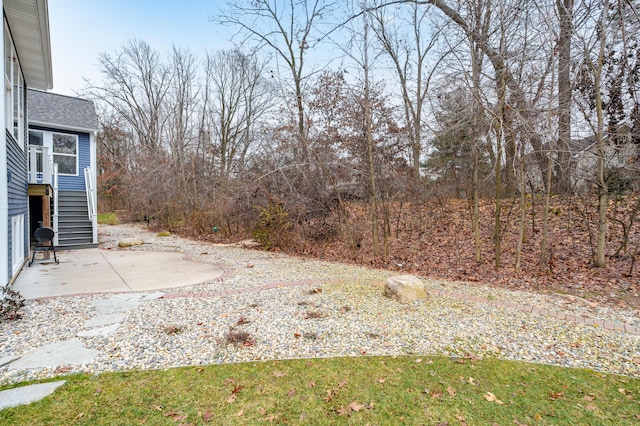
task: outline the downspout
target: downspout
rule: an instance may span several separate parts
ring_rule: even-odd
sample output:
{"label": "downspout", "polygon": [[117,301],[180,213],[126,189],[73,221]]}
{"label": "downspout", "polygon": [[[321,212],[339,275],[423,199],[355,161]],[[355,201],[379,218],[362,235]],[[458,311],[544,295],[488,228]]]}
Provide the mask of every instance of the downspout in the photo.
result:
{"label": "downspout", "polygon": [[92,187],[94,192],[91,195],[94,201],[95,215],[93,215],[92,220],[93,243],[96,244],[98,243],[98,232],[97,211],[98,213],[97,204],[97,147],[96,143],[97,131],[95,130],[90,133],[90,165],[92,172],[90,178],[92,182]]}
{"label": "downspout", "polygon": [[[0,177],[1,181],[0,186],[0,286],[6,286],[10,278],[9,271],[9,234],[8,195],[8,182],[9,178],[8,174],[7,161],[6,122],[5,121],[6,117],[4,99],[0,100],[0,126],[2,137],[0,143]],[[0,66],[0,76],[4,79],[5,71],[5,62],[3,59]],[[4,26],[4,18],[3,20],[2,41],[2,45],[1,49],[4,50],[4,39],[5,35]],[[0,5],[4,12],[3,2],[4,1],[0,0]]]}

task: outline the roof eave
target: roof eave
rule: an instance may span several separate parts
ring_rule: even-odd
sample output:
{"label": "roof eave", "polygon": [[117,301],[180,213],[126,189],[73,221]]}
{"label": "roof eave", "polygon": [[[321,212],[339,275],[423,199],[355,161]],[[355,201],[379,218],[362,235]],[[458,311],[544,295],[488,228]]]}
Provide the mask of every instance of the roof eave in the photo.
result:
{"label": "roof eave", "polygon": [[9,23],[23,71],[28,87],[44,90],[50,90],[53,86],[53,80],[50,37],[48,9],[48,0],[32,0],[28,1],[4,0],[4,12]]}
{"label": "roof eave", "polygon": [[34,126],[52,129],[57,129],[62,130],[73,131],[83,133],[97,133],[98,129],[94,128],[90,128],[80,127],[69,125],[65,125],[58,123],[52,123],[30,120],[28,121],[29,126]]}

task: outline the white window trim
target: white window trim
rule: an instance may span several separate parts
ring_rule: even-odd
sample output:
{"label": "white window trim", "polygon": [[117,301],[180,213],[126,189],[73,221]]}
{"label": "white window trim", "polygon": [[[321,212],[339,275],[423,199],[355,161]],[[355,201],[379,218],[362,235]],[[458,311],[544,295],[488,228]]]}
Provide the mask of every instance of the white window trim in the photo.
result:
{"label": "white window trim", "polygon": [[[68,133],[58,132],[50,132],[51,138],[52,149],[51,150],[53,158],[53,162],[56,163],[55,158],[57,157],[55,156],[75,157],[75,167],[76,171],[75,174],[70,174],[59,172],[58,174],[61,176],[79,176],[79,139],[78,135]],[[70,136],[75,138],[76,152],[77,153],[73,154],[59,153],[55,152],[55,145],[53,142],[53,135],[57,135]]]}

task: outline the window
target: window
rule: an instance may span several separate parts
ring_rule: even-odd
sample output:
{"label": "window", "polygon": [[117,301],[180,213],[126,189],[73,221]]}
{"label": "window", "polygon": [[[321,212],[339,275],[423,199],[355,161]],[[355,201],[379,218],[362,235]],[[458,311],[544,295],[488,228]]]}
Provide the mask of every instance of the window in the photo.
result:
{"label": "window", "polygon": [[54,133],[52,134],[53,146],[53,161],[58,164],[58,173],[66,175],[77,175],[77,160],[78,138],[76,135]]}
{"label": "window", "polygon": [[16,273],[20,268],[24,259],[24,250],[25,246],[24,235],[24,215],[19,215],[11,217],[12,243],[12,275]]}
{"label": "window", "polygon": [[[30,149],[35,149],[30,146],[37,146],[42,147],[44,144],[44,133],[41,131],[29,130],[29,143]],[[42,163],[43,159],[43,153],[42,149],[38,149],[37,148],[36,155],[36,163],[37,169],[35,170],[39,173],[43,171],[43,167]],[[31,167],[31,161],[30,164]]]}
{"label": "window", "polygon": [[5,125],[7,129],[13,136],[21,148],[24,149],[24,121],[25,116],[24,93],[24,80],[14,45],[5,20],[4,27],[5,81]]}

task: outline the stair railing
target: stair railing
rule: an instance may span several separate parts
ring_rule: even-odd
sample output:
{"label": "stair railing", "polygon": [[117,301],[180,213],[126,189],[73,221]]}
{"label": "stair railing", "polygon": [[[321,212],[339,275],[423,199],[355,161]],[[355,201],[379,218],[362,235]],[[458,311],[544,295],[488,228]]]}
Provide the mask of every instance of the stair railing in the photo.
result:
{"label": "stair railing", "polygon": [[58,185],[58,164],[54,162],[53,167],[53,210],[52,214],[53,222],[54,238],[53,242],[54,246],[59,245],[59,238],[58,234],[59,228],[58,220],[59,212]]}
{"label": "stair railing", "polygon": [[87,196],[87,200],[88,214],[89,219],[92,223],[93,239],[93,243],[97,243],[97,191],[94,184],[91,167],[86,167],[84,170],[86,192]]}

